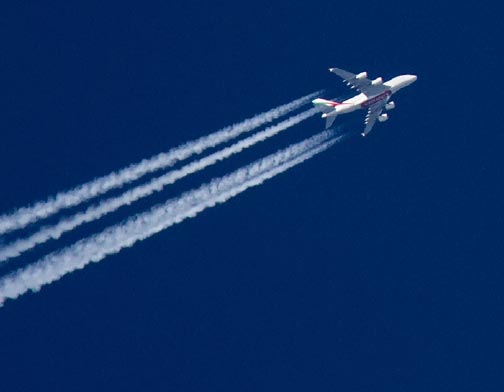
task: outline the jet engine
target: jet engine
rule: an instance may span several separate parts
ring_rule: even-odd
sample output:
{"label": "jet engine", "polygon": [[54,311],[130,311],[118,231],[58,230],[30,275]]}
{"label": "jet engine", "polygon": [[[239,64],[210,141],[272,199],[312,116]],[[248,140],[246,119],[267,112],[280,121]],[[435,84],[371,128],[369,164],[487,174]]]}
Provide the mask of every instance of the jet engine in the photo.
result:
{"label": "jet engine", "polygon": [[388,102],[385,106],[386,111],[387,110],[391,110],[395,108],[395,103],[392,101]]}
{"label": "jet engine", "polygon": [[378,118],[379,122],[384,122],[388,120],[388,116],[385,112],[384,114],[381,114]]}
{"label": "jet engine", "polygon": [[372,81],[372,85],[375,86],[379,86],[383,84],[383,79],[380,77],[377,78]]}
{"label": "jet engine", "polygon": [[357,73],[356,78],[357,80],[361,80],[367,78],[368,74],[367,76],[367,72],[362,72],[358,74]]}

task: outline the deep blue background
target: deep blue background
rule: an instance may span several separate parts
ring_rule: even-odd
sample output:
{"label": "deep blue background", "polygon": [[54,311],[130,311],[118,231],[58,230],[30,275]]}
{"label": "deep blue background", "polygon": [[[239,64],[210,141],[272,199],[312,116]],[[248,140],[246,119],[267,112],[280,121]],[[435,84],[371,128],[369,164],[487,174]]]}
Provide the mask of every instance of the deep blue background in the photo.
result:
{"label": "deep blue background", "polygon": [[[419,80],[395,98],[397,109],[365,139],[354,138],[279,177],[195,218],[43,289],[40,293],[27,295],[0,308],[0,391],[120,390],[221,391],[293,390],[390,391],[501,391],[504,387],[504,267],[502,263],[502,107],[502,54],[498,45],[502,31],[498,10],[467,2],[454,5],[383,2],[212,2],[116,2],[88,1],[75,5],[53,0],[50,6],[28,1],[3,3],[0,7],[0,143],[1,212],[6,212],[127,165],[320,88],[328,88],[327,97],[349,92],[326,68],[336,66],[387,78],[403,73],[417,73]],[[284,135],[150,199],[33,252],[15,263],[28,263],[45,252],[70,243],[132,213],[286,145],[290,139]],[[315,118],[292,130],[290,138],[297,140],[323,129],[322,120]]]}

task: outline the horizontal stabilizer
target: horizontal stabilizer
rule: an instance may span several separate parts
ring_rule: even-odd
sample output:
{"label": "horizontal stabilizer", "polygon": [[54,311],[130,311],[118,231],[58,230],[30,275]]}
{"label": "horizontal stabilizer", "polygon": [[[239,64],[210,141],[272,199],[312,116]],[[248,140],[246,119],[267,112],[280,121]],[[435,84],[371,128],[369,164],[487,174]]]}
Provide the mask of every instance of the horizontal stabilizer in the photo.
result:
{"label": "horizontal stabilizer", "polygon": [[331,117],[326,117],[326,129],[330,128],[334,122],[337,116],[329,116]]}

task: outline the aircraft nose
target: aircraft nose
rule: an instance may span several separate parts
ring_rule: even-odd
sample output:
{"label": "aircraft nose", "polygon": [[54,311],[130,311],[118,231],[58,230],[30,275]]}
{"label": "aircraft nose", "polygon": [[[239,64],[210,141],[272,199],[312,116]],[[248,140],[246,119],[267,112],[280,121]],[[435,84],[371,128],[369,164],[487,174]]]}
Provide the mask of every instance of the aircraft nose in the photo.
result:
{"label": "aircraft nose", "polygon": [[411,82],[415,82],[417,79],[417,75],[410,75],[411,77]]}

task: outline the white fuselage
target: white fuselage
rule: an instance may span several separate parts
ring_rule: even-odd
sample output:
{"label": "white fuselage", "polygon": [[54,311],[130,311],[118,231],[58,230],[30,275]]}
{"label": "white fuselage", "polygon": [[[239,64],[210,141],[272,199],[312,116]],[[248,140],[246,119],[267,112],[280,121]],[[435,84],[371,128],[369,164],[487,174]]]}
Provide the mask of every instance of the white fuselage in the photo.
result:
{"label": "white fuselage", "polygon": [[335,107],[335,114],[342,114],[352,112],[359,109],[367,109],[371,106],[383,101],[386,103],[394,93],[416,81],[417,77],[414,75],[402,75],[391,79],[383,84],[385,91],[381,90],[375,94],[365,95],[363,92],[343,102]]}

